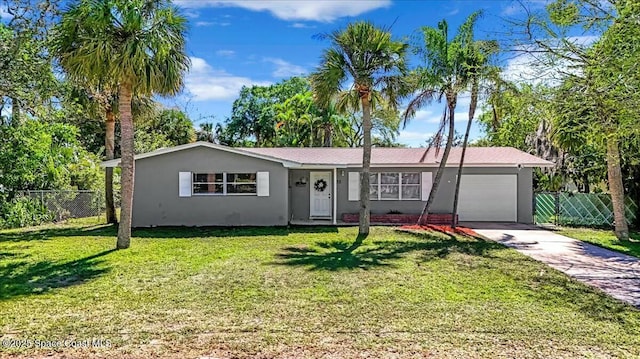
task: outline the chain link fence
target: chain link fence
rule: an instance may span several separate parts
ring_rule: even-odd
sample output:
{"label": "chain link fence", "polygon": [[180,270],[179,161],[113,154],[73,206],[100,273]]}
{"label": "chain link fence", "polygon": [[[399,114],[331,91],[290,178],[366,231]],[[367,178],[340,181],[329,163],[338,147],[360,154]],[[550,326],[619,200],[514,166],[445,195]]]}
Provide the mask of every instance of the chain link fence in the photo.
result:
{"label": "chain link fence", "polygon": [[71,218],[77,218],[97,216],[102,214],[105,209],[105,199],[104,193],[99,191],[79,190],[74,191],[58,190],[26,190],[18,193],[18,196],[30,197],[39,201],[50,211],[55,221],[59,221]]}
{"label": "chain link fence", "polygon": [[[610,195],[606,194],[586,193],[554,192],[544,192],[534,194],[534,219],[537,224],[547,224],[604,227],[614,225],[613,207]],[[635,219],[638,207],[631,199],[626,198],[625,203],[625,215],[628,223],[632,223]]]}

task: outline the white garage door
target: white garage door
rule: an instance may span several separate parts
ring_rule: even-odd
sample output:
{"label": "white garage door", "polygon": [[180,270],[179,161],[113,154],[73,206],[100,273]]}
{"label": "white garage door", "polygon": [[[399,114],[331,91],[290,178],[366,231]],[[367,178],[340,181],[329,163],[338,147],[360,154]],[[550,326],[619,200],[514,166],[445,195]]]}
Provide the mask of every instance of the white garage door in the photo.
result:
{"label": "white garage door", "polygon": [[513,222],[517,222],[517,175],[463,175],[460,189],[458,210],[459,216],[459,221],[480,221]]}

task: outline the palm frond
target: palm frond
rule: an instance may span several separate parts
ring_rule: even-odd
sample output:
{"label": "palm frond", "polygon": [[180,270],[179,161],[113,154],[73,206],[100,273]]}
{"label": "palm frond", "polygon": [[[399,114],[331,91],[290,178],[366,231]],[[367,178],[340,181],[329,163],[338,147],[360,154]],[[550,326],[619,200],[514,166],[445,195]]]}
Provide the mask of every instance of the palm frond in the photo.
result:
{"label": "palm frond", "polygon": [[419,162],[424,162],[429,152],[433,148],[435,148],[435,156],[437,157],[440,151],[441,147],[442,141],[444,137],[445,128],[447,127],[447,116],[448,108],[449,107],[445,106],[443,112],[438,128],[430,140]]}

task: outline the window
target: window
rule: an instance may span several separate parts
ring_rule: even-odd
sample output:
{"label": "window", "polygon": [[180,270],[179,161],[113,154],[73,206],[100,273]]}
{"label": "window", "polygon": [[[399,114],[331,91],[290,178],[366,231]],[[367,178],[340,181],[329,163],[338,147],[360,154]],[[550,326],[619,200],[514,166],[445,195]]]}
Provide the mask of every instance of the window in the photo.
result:
{"label": "window", "polygon": [[256,177],[256,173],[244,173],[232,174],[228,173],[226,177],[227,177],[226,189],[228,194],[257,194]]}
{"label": "window", "polygon": [[193,173],[193,194],[224,194],[223,179],[223,173]]}
{"label": "window", "polygon": [[370,200],[420,200],[421,194],[420,173],[407,173],[391,172],[374,173],[370,174]]}
{"label": "window", "polygon": [[418,200],[421,198],[421,194],[420,173],[402,173],[402,191],[401,193],[402,199],[407,199]]}
{"label": "window", "polygon": [[257,194],[257,190],[256,173],[193,173],[193,195],[204,194],[230,195],[249,194]]}

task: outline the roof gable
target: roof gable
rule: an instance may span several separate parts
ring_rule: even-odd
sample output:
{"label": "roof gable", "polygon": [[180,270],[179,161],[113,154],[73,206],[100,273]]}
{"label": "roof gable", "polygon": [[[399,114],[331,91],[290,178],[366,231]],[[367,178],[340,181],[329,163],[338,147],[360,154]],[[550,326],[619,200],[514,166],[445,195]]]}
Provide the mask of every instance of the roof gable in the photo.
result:
{"label": "roof gable", "polygon": [[[202,147],[214,149],[246,156],[265,160],[273,162],[281,163],[286,167],[293,165],[295,165],[286,160],[280,158],[276,158],[268,155],[248,152],[241,149],[227,146],[214,144],[209,142],[201,141],[165,148],[163,148],[153,151],[133,156],[135,160],[158,156],[179,151],[186,150],[198,147]],[[106,161],[101,163],[101,167],[116,167],[120,165],[120,158]]]}

